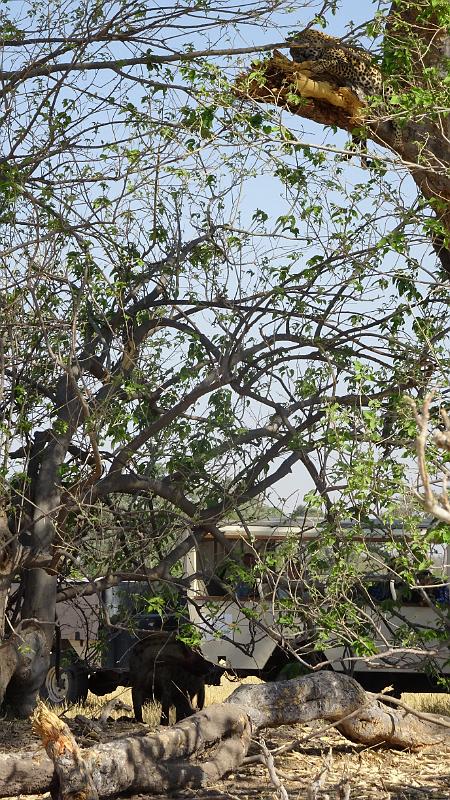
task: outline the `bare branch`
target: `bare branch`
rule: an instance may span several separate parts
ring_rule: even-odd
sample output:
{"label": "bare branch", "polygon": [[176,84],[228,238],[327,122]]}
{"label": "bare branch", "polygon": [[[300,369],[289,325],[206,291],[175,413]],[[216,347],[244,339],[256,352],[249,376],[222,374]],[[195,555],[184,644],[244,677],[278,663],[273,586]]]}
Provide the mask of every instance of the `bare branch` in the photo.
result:
{"label": "bare branch", "polygon": [[[423,505],[425,510],[441,521],[450,523],[450,511],[447,491],[446,490],[446,476],[444,476],[443,483],[443,493],[439,498],[433,492],[426,462],[426,446],[429,433],[428,429],[430,420],[430,406],[435,395],[435,392],[430,392],[425,397],[422,408],[422,412],[419,412],[416,405],[412,399],[408,397],[404,399],[412,410],[418,427],[418,434],[416,438],[416,450],[419,473],[422,484],[424,490],[424,494],[414,492]],[[439,431],[433,438],[438,445],[441,438]],[[445,423],[446,415],[443,419]]]}

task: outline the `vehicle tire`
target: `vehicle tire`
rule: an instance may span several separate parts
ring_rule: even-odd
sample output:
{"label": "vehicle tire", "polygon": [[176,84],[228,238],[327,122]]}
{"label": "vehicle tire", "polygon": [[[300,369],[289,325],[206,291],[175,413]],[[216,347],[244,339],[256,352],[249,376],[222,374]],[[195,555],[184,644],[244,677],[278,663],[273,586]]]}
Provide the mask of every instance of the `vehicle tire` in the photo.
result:
{"label": "vehicle tire", "polygon": [[56,668],[53,666],[49,668],[44,684],[41,688],[40,693],[41,698],[55,705],[60,705],[66,703],[83,703],[86,699],[88,691],[88,674],[83,668],[75,665],[70,666],[59,669],[59,683],[57,679]]}

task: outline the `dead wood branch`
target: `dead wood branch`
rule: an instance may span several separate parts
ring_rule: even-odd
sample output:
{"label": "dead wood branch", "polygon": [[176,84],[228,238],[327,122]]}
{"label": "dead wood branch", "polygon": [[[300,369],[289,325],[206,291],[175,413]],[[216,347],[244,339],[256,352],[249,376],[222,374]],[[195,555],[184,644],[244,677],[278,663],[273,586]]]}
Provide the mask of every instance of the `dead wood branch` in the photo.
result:
{"label": "dead wood branch", "polygon": [[[333,722],[326,725],[317,730],[313,731],[305,737],[295,739],[279,747],[272,751],[272,756],[276,756],[285,754],[306,743],[315,738],[319,738],[331,730],[335,728],[337,729],[341,723],[350,718],[355,716],[359,713],[360,709],[356,709]],[[261,762],[261,755],[256,755],[245,758],[244,764],[247,764]],[[376,697],[382,697],[382,695],[375,696]]]}
{"label": "dead wood branch", "polygon": [[49,710],[43,703],[39,703],[33,714],[32,723],[33,729],[41,738],[48,755],[53,761],[59,789],[58,800],[67,800],[79,797],[85,800],[98,800],[99,796],[87,765],[82,756],[81,751],[67,725],[54,713]]}
{"label": "dead wood branch", "polygon": [[54,772],[54,765],[52,761],[46,754],[44,748],[33,743],[28,752],[18,751],[0,754],[0,797],[17,796],[42,793],[49,790]]}
{"label": "dead wood branch", "polygon": [[[77,795],[86,800],[109,797],[125,792],[141,791],[163,794],[180,787],[200,788],[218,780],[222,775],[240,765],[248,749],[251,737],[251,725],[245,714],[237,707],[214,705],[170,728],[146,735],[135,735],[96,746],[81,753],[66,725],[54,714],[41,704],[34,714],[33,726],[42,738],[46,749],[55,766],[55,776],[58,787],[58,800],[67,800]],[[213,756],[200,760],[201,755],[208,752],[208,748],[213,748]]]}
{"label": "dead wood branch", "polygon": [[277,795],[281,800],[288,800],[288,794],[277,773],[275,766],[274,760],[272,755],[267,747],[265,740],[261,737],[259,741],[260,749],[261,747],[262,760],[267,768],[272,785],[275,787]]}
{"label": "dead wood branch", "polygon": [[434,723],[438,722],[441,727],[450,729],[450,718],[444,718],[439,715],[418,711],[402,701],[396,698],[381,693],[373,695],[374,699],[381,699],[398,707],[417,717],[417,719]]}
{"label": "dead wood branch", "polygon": [[317,800],[319,792],[323,787],[326,779],[332,768],[333,762],[332,749],[330,748],[326,756],[323,760],[323,765],[307,789],[306,796],[307,800]]}
{"label": "dead wood branch", "polygon": [[[146,734],[135,734],[81,751],[67,727],[58,717],[41,705],[35,715],[34,726],[41,736],[55,769],[54,780],[59,789],[58,799],[65,800],[80,792],[85,799],[104,798],[127,792],[160,794],[187,787],[202,788],[220,779],[223,774],[239,767],[244,761],[251,739],[251,734],[261,728],[305,722],[320,719],[336,722],[337,729],[350,740],[369,745],[384,743],[394,747],[415,749],[424,745],[441,744],[446,734],[447,720],[443,726],[439,720],[420,719],[405,709],[389,707],[378,701],[377,697],[366,693],[353,678],[338,673],[320,672],[299,678],[270,684],[248,685],[239,687],[224,704],[211,706],[173,726]],[[0,795],[10,794],[9,785],[0,779]],[[0,776],[4,776],[5,757],[0,757]]]}
{"label": "dead wood branch", "polygon": [[97,720],[89,718],[81,714],[77,714],[74,719],[76,723],[84,727],[88,732],[95,734],[98,739],[98,735],[102,732],[102,726]]}
{"label": "dead wood branch", "polygon": [[328,672],[318,672],[301,678],[269,684],[240,686],[232,694],[225,703],[236,703],[247,713],[255,728],[270,727],[322,719],[334,722],[342,718],[336,729],[350,740],[370,745],[384,742],[392,747],[409,748],[415,749],[425,745],[441,742],[445,737],[445,727],[434,721],[420,720],[409,711],[392,709],[367,694],[354,679],[344,674]]}
{"label": "dead wood branch", "polygon": [[345,779],[340,782],[338,789],[338,794],[339,800],[350,800],[351,790],[351,786],[349,782]]}
{"label": "dead wood branch", "polygon": [[130,706],[126,704],[119,698],[111,698],[103,707],[98,721],[101,727],[105,727],[113,711],[119,710],[127,712],[131,712],[132,710]]}

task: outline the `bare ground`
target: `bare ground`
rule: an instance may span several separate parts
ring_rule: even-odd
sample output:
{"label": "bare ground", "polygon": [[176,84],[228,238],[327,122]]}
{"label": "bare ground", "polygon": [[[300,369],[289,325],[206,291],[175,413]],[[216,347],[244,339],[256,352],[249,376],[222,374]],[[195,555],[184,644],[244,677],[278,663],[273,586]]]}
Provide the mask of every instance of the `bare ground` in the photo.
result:
{"label": "bare ground", "polygon": [[[349,742],[334,730],[324,731],[325,723],[317,721],[310,725],[287,726],[266,732],[265,743],[272,751],[295,740],[299,740],[291,751],[275,757],[276,772],[291,800],[309,800],[312,782],[325,769],[323,783],[316,800],[343,800],[350,788],[350,800],[450,800],[450,731],[443,729],[443,741],[439,747],[427,748],[417,753],[395,751],[379,746],[371,748]],[[275,800],[278,796],[265,765],[258,763],[243,764],[240,769],[206,791],[184,791],[172,796],[178,800],[270,800]],[[109,722],[104,732],[99,734],[89,729],[76,718],[76,713],[94,717],[107,699],[96,698],[86,708],[71,708],[64,715],[79,743],[84,747],[123,736],[135,730],[142,730],[142,726],[123,716]],[[4,720],[0,730],[0,747],[3,752],[25,748],[40,748],[40,741],[31,733],[29,721]],[[428,700],[408,696],[407,701],[425,710],[449,713],[450,698]],[[220,702],[237,684],[226,684],[218,689],[210,689],[208,702]],[[157,708],[148,707],[146,721],[153,728],[158,716]],[[252,746],[251,755],[257,755],[261,750],[256,740]],[[148,795],[135,796],[132,800],[150,800]],[[40,800],[47,800],[50,795],[35,795]],[[122,693],[125,703],[130,695]]]}

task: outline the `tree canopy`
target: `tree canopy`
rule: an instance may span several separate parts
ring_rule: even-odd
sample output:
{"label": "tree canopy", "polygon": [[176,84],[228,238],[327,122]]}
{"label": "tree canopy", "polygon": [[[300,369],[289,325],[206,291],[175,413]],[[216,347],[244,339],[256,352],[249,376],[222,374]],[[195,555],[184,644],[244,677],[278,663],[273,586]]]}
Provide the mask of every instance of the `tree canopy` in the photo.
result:
{"label": "tree canopy", "polygon": [[[294,491],[293,478],[327,520],[326,543],[335,548],[335,592],[342,595],[342,571],[352,544],[341,524],[350,518],[359,534],[373,516],[388,533],[400,511],[412,507],[408,524],[413,543],[402,564],[409,581],[424,566],[425,552],[419,509],[407,502],[415,424],[403,395],[420,398],[432,384],[447,398],[449,285],[444,271],[448,254],[446,147],[448,143],[448,73],[441,47],[449,24],[447,3],[394,3],[377,3],[375,16],[357,24],[345,18],[345,4],[251,0],[247,3],[213,2],[52,2],[4,3],[0,16],[3,55],[1,83],[3,141],[0,162],[0,382],[3,523],[2,590],[5,598],[14,577],[24,586],[11,620],[43,622],[48,650],[53,634],[57,577],[117,580],[130,575],[183,584],[179,563],[199,532],[207,531],[220,540],[220,524],[265,497],[282,509],[284,501],[273,493],[281,481],[283,496]],[[292,30],[321,25],[334,35],[335,22],[341,35],[369,49],[397,89],[389,111],[403,123],[405,137],[398,154],[384,150],[376,133],[370,171],[347,159],[348,147],[339,130],[309,127],[302,116],[320,120],[294,89],[280,108],[242,89],[242,76],[258,53],[284,47]],[[33,700],[15,690],[14,701],[24,712]],[[264,82],[264,69],[256,63],[250,80]]]}

